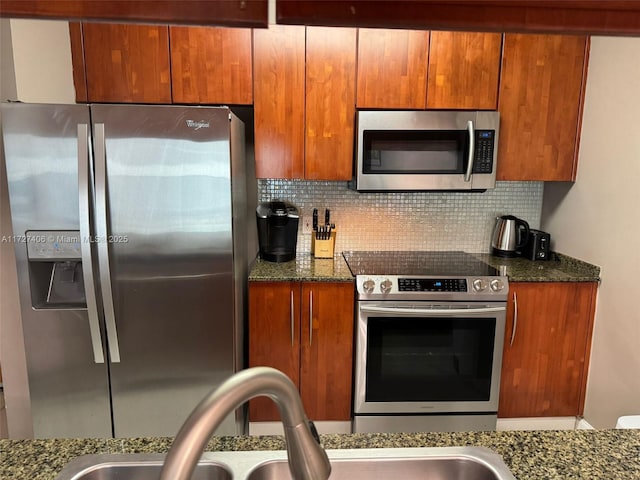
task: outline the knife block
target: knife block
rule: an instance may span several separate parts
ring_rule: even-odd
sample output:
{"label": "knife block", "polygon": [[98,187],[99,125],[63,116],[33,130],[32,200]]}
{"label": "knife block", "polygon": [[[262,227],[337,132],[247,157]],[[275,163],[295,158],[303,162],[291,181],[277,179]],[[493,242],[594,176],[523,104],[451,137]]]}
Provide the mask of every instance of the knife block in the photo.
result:
{"label": "knife block", "polygon": [[336,233],[335,229],[331,231],[329,238],[325,240],[317,239],[316,237],[316,233],[312,231],[311,246],[311,252],[315,258],[333,258],[334,254],[335,246]]}

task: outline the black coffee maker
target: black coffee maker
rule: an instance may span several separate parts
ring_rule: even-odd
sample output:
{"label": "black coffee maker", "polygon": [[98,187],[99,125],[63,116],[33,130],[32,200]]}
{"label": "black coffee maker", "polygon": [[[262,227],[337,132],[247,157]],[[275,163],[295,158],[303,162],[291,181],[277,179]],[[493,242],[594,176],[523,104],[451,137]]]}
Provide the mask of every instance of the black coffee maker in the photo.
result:
{"label": "black coffee maker", "polygon": [[259,204],[256,210],[260,257],[265,260],[273,262],[285,262],[295,259],[299,218],[297,207],[282,201],[276,200]]}

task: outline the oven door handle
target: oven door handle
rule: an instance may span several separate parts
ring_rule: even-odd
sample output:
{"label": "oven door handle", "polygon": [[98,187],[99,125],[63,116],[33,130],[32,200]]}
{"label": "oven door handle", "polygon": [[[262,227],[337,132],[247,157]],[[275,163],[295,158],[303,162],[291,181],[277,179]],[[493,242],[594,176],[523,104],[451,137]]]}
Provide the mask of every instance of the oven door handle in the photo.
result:
{"label": "oven door handle", "polygon": [[361,312],[382,313],[410,314],[445,315],[450,315],[477,313],[489,313],[502,312],[506,310],[506,307],[501,306],[495,307],[486,307],[462,309],[432,309],[410,308],[372,306],[362,305],[359,307]]}

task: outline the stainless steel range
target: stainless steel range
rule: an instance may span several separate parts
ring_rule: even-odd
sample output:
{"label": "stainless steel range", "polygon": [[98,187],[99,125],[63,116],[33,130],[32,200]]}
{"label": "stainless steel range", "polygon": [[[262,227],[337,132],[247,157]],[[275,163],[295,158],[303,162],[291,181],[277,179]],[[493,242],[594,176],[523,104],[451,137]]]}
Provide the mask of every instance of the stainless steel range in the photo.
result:
{"label": "stainless steel range", "polygon": [[496,426],[508,286],[508,280],[492,267],[471,255],[463,252],[362,252],[344,252],[345,259],[356,279],[357,296],[356,323],[356,361],[353,432],[441,431],[495,430]]}

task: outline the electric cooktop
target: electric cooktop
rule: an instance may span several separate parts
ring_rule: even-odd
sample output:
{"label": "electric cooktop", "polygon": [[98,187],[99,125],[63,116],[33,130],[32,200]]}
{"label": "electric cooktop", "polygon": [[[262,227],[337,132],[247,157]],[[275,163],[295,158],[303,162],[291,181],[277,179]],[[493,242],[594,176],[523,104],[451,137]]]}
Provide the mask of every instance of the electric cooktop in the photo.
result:
{"label": "electric cooktop", "polygon": [[472,255],[461,251],[344,251],[343,255],[353,276],[362,275],[452,276],[499,276],[498,270],[476,258]]}

